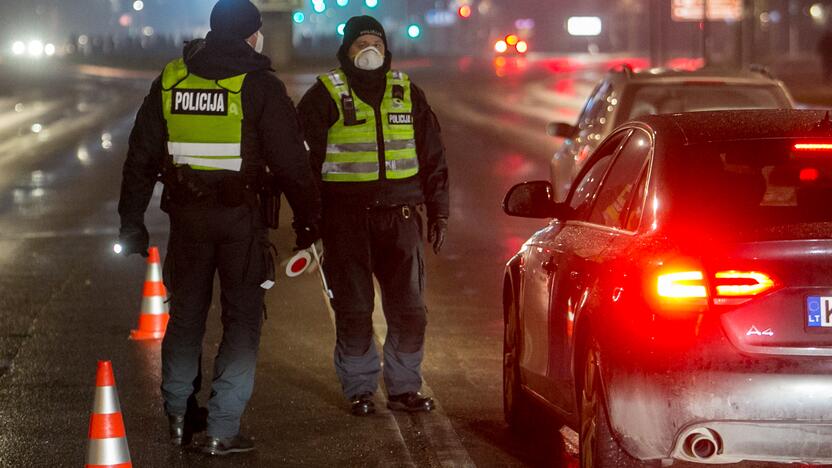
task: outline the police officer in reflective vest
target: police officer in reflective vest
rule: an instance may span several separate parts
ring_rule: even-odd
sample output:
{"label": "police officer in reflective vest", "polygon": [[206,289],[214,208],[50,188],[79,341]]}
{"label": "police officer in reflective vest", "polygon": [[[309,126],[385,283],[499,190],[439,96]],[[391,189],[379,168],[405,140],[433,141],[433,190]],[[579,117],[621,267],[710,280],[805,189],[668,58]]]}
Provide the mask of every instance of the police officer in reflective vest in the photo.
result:
{"label": "police officer in reflective vest", "polygon": [[207,433],[196,446],[207,454],[218,455],[253,450],[253,439],[240,434],[240,419],[253,390],[255,367],[264,311],[264,292],[275,272],[258,192],[265,172],[270,174],[267,191],[282,190],[292,207],[298,248],[307,248],[318,238],[317,231],[321,202],[294,106],[287,94],[284,84],[271,73],[271,61],[262,54],[261,14],[249,0],[219,0],[211,13],[211,30],[205,39],[190,42],[184,49],[184,58],[171,62],[153,85],[137,115],[124,168],[119,209],[121,220],[120,241],[126,254],[147,252],[148,234],[143,218],[160,174],[164,185],[161,207],[169,215],[171,227],[163,274],[170,297],[170,319],[162,346],[162,393],[173,444],[186,444],[192,433],[202,429],[196,395],[200,388],[202,344],[215,274],[220,276],[223,336],[215,361],[210,399],[207,404]]}
{"label": "police officer in reflective vest", "polygon": [[448,209],[448,175],[439,125],[422,92],[405,73],[390,70],[391,57],[382,25],[371,16],[352,17],[345,25],[343,43],[337,55],[342,67],[322,75],[297,106],[311,150],[313,169],[319,175],[323,201],[322,233],[324,250],[323,270],[333,293],[331,304],[336,316],[335,368],[353,414],[361,416],[375,412],[373,397],[381,370],[379,354],[373,342],[374,275],[380,286],[381,300],[388,327],[383,348],[383,371],[390,409],[408,411],[431,411],[435,405],[432,399],[419,393],[422,384],[421,369],[427,313],[423,297],[425,283],[421,217],[416,208],[425,205],[428,219],[428,236],[437,254],[442,247],[447,229]]}

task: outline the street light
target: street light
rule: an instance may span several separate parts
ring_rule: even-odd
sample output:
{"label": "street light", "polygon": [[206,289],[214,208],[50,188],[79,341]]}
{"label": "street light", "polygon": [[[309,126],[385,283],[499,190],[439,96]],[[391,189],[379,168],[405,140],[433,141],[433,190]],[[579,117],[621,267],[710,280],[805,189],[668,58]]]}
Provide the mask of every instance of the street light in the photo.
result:
{"label": "street light", "polygon": [[823,16],[824,11],[822,5],[818,3],[814,4],[809,8],[809,12],[812,18],[817,19],[821,19]]}
{"label": "street light", "polygon": [[337,33],[339,36],[343,36],[344,35],[345,27],[345,23],[339,23],[337,27]]}
{"label": "street light", "polygon": [[349,1],[350,0],[336,0],[336,4],[340,7],[345,7],[348,5]]}
{"label": "street light", "polygon": [[369,8],[374,8],[378,6],[379,2],[379,0],[365,0],[365,5]]}
{"label": "street light", "polygon": [[305,19],[305,15],[303,12],[299,11],[295,11],[293,14],[293,19],[294,23],[299,24],[303,23]]}
{"label": "street light", "polygon": [[26,51],[26,44],[21,41],[17,41],[13,43],[12,48],[12,53],[17,56],[23,55]]}
{"label": "street light", "polygon": [[144,2],[141,0],[135,0],[133,4],[133,9],[136,11],[142,11],[144,8]]}

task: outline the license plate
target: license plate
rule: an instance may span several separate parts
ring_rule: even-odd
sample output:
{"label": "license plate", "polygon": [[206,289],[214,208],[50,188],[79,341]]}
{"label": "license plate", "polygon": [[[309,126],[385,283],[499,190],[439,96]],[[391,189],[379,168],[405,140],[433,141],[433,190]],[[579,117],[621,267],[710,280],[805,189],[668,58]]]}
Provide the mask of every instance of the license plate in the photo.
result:
{"label": "license plate", "polygon": [[807,327],[814,329],[832,329],[832,296],[808,296],[806,299],[806,305]]}

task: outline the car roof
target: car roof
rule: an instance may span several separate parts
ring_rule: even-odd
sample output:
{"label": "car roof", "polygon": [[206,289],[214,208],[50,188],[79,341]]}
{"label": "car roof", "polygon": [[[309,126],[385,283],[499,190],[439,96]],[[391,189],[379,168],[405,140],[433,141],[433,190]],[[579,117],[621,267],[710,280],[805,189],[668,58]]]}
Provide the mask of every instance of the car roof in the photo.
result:
{"label": "car roof", "polygon": [[674,134],[682,138],[680,143],[687,145],[757,139],[772,139],[810,137],[832,138],[832,123],[827,122],[826,126],[818,129],[819,124],[829,116],[828,111],[818,110],[773,109],[707,111],[645,116],[635,120],[648,126],[658,135],[663,134],[672,138]]}
{"label": "car roof", "polygon": [[742,70],[727,68],[708,67],[690,71],[686,70],[655,68],[636,72],[631,69],[625,67],[609,71],[609,79],[630,84],[677,84],[691,81],[704,82],[717,82],[729,84],[762,85],[779,85],[779,81],[774,78],[763,69],[746,69]]}

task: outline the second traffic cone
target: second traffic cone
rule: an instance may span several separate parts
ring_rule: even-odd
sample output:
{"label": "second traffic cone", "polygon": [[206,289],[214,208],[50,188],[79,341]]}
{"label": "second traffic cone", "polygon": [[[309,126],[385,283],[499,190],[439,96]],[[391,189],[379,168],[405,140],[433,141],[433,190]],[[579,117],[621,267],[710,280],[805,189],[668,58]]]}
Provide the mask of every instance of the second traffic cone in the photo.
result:
{"label": "second traffic cone", "polygon": [[111,361],[98,361],[95,398],[93,410],[90,420],[88,440],[88,447],[85,468],[132,468],[132,464],[123,420],[113,374]]}
{"label": "second traffic cone", "polygon": [[162,280],[161,263],[158,248],[154,246],[149,248],[148,265],[143,291],[143,297],[138,328],[131,331],[130,338],[134,340],[143,340],[158,339],[164,336],[169,317],[168,308],[166,302],[166,290]]}

